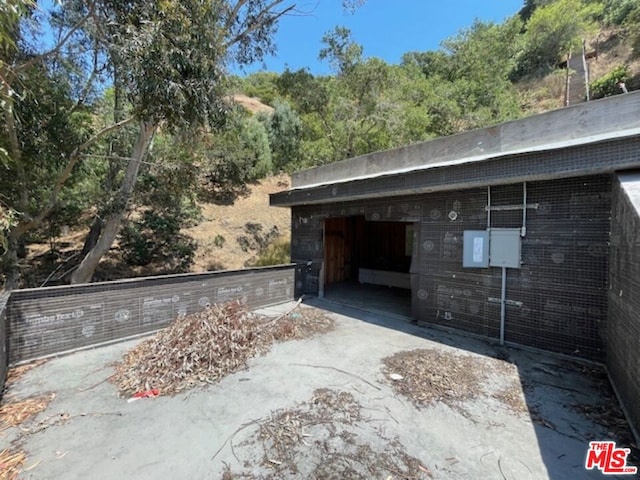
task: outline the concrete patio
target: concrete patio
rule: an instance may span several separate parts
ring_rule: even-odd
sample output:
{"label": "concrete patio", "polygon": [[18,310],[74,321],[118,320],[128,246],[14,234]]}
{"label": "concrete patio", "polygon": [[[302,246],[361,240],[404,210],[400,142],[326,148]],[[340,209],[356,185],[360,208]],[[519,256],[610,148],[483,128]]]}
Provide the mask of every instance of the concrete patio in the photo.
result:
{"label": "concrete patio", "polygon": [[[11,446],[24,449],[28,457],[21,479],[222,478],[341,478],[338,474],[320,476],[318,466],[328,460],[315,453],[322,442],[331,441],[337,451],[346,446],[346,440],[314,437],[313,430],[295,446],[299,461],[296,472],[277,470],[278,462],[267,458],[258,429],[279,412],[312,407],[319,390],[346,393],[361,414],[341,426],[354,444],[382,454],[389,445],[420,462],[413,478],[456,479],[542,479],[565,480],[603,478],[600,473],[583,468],[589,441],[615,439],[621,445],[632,440],[623,430],[611,431],[612,420],[623,421],[601,368],[538,352],[499,347],[466,336],[421,328],[399,319],[314,299],[309,304],[329,310],[337,325],[333,331],[314,338],[277,344],[264,356],[253,358],[248,369],[229,376],[214,385],[172,397],[145,399],[130,403],[118,396],[116,388],[108,381],[113,365],[135,342],[121,343],[53,359],[27,373],[6,392],[4,402],[54,391],[55,397],[46,410],[24,425],[6,430],[0,438],[0,450]],[[454,407],[442,402],[417,408],[410,399],[398,393],[381,360],[395,353],[417,349],[434,350],[455,359],[469,356],[482,367],[481,394]],[[524,410],[515,409],[500,401],[497,393],[512,384],[517,386]],[[292,307],[288,303],[262,312],[275,315]],[[603,410],[618,412],[617,417],[597,415]],[[403,478],[390,470],[382,478]]]}

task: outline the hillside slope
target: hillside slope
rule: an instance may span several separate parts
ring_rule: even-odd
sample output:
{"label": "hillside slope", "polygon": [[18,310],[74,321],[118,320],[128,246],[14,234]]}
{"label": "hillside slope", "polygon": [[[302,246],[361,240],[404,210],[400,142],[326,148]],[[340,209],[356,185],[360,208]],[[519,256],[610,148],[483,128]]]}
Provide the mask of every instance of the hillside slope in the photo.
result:
{"label": "hillside slope", "polygon": [[[184,231],[198,242],[195,263],[190,270],[197,272],[212,270],[243,268],[258,252],[257,245],[275,228],[280,236],[290,236],[290,209],[269,207],[269,194],[288,189],[289,181],[286,174],[267,178],[251,186],[249,196],[238,198],[233,205],[201,204],[203,220],[196,226]],[[247,232],[247,223],[255,226],[249,226]]]}

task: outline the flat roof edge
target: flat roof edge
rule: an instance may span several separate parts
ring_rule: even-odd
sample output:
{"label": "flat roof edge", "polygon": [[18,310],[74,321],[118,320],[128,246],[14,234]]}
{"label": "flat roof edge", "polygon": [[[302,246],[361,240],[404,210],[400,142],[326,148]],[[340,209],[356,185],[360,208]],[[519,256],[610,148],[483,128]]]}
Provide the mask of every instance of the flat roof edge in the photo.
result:
{"label": "flat roof edge", "polygon": [[488,153],[480,155],[466,157],[454,160],[436,162],[428,164],[366,175],[352,177],[339,180],[332,182],[328,182],[306,185],[302,187],[292,187],[289,191],[303,190],[328,185],[337,184],[386,176],[390,176],[450,166],[460,165],[522,154],[548,152],[570,147],[580,146],[594,144],[621,139],[640,136],[640,126],[635,128],[620,131],[597,135],[592,135],[588,137],[579,139],[574,139],[537,146],[530,148],[524,148],[505,151]]}
{"label": "flat roof edge", "polygon": [[450,190],[455,190],[528,181],[542,181],[573,177],[612,174],[619,170],[640,168],[640,135],[636,135],[625,141],[610,139],[588,145],[573,145],[561,150],[540,152],[532,151],[506,156],[496,156],[481,162],[461,162],[405,172],[392,175],[381,175],[369,178],[352,180],[345,182],[284,191],[270,195],[270,204],[274,206],[289,207],[303,205],[341,202],[373,198],[411,195]]}
{"label": "flat roof edge", "polygon": [[605,139],[613,139],[633,135],[640,129],[640,92],[632,92],[572,106],[479,129],[387,150],[372,153],[292,173],[292,189],[306,188],[420,169],[461,161],[477,161],[501,155],[508,155],[520,152],[542,151],[565,146],[586,144]]}

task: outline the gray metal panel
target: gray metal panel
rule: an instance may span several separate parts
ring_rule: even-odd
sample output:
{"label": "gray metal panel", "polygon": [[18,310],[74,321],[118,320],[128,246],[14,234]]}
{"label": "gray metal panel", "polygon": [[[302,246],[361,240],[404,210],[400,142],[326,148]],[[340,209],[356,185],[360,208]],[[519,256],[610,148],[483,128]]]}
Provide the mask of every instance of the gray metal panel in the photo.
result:
{"label": "gray metal panel", "polygon": [[489,265],[489,232],[485,230],[464,230],[463,251],[463,267],[468,268],[487,268]]}
{"label": "gray metal panel", "polygon": [[490,237],[489,241],[490,245],[490,266],[497,267],[520,268],[521,264],[521,244],[520,229],[498,229],[494,228],[490,230]]}

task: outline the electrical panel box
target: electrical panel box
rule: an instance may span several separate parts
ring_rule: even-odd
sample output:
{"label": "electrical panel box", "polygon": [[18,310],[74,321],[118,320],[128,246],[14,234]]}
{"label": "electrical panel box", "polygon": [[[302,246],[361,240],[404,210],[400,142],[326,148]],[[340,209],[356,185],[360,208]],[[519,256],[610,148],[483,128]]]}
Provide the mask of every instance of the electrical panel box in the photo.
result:
{"label": "electrical panel box", "polygon": [[496,267],[521,268],[521,231],[519,228],[513,229],[490,229],[490,266]]}
{"label": "electrical panel box", "polygon": [[484,230],[478,231],[469,230],[464,231],[463,242],[463,267],[468,268],[485,268],[489,267],[489,231]]}

